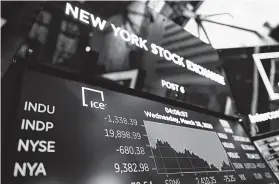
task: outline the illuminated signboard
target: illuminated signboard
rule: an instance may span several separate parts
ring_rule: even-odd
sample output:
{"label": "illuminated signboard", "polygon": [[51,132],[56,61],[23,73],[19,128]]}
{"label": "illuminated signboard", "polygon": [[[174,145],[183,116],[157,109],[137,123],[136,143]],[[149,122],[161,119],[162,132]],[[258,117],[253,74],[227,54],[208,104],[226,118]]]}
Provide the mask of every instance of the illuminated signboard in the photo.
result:
{"label": "illuminated signboard", "polygon": [[219,118],[188,109],[149,99],[110,90],[106,88],[44,74],[26,68],[22,78],[22,87],[20,91],[20,101],[14,122],[9,123],[9,134],[5,139],[8,143],[4,154],[9,156],[3,159],[2,176],[4,183],[22,184],[43,183],[73,183],[87,184],[91,183],[102,184],[118,183],[125,184],[161,184],[165,183],[210,184],[223,184],[227,183],[242,184],[250,183],[257,184],[277,184],[276,179],[239,123]]}
{"label": "illuminated signboard", "polygon": [[257,113],[254,115],[249,114],[249,116],[250,122],[254,124],[255,123],[263,122],[269,120],[278,119],[279,117],[279,110],[277,110],[275,111],[263,113],[261,114]]}
{"label": "illuminated signboard", "polygon": [[[111,23],[110,26],[114,32],[114,36],[120,38],[124,41],[130,44],[145,50],[146,51],[151,51],[152,54],[160,56],[160,57],[172,62],[175,64],[185,68],[198,74],[214,81],[222,85],[226,85],[225,80],[223,76],[207,69],[189,60],[185,60],[184,57],[178,55],[173,53],[166,49],[153,43],[148,44],[147,40],[128,31],[121,27],[119,27]],[[86,24],[103,31],[106,26],[107,22],[106,20],[102,20],[101,18],[94,15],[86,11],[75,6],[73,7],[70,3],[66,3],[65,14],[74,18]]]}

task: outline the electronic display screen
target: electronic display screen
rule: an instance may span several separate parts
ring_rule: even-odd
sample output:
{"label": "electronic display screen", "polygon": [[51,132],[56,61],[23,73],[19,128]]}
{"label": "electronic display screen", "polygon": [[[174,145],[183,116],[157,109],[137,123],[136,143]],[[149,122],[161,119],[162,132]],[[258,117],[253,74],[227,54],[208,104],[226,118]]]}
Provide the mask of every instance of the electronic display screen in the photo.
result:
{"label": "electronic display screen", "polygon": [[254,142],[258,149],[261,153],[266,161],[269,165],[272,170],[278,179],[279,179],[279,136],[277,135],[275,136],[273,136],[261,139],[254,141]]}
{"label": "electronic display screen", "polygon": [[191,184],[224,184],[228,183],[239,184],[274,184],[278,183],[271,171],[247,136],[239,123],[219,119],[215,117],[151,100],[105,89],[100,87],[64,79],[30,70],[26,70],[23,76],[22,87],[20,93],[20,102],[16,117],[16,121],[10,124],[7,153],[7,158],[3,159],[5,168],[2,167],[4,183],[23,184],[94,184],[180,184],[184,183]]}

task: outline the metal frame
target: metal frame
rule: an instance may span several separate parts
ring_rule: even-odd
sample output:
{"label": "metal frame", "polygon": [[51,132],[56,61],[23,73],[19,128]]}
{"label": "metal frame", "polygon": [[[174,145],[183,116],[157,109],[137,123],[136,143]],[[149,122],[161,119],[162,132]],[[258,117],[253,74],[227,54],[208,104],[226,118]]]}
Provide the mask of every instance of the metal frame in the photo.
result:
{"label": "metal frame", "polygon": [[279,58],[279,52],[273,52],[269,53],[259,53],[253,54],[254,61],[256,65],[261,77],[269,95],[271,101],[278,100],[279,100],[279,93],[275,93],[267,75],[262,64],[261,59],[266,59]]}

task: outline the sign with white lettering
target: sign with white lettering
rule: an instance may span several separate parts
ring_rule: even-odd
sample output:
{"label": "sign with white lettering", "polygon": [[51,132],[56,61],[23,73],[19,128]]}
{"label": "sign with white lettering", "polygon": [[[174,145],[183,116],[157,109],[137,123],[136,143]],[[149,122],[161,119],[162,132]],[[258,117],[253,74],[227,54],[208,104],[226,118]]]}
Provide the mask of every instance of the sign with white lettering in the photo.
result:
{"label": "sign with white lettering", "polygon": [[[82,4],[73,2],[49,3],[40,14],[25,43],[25,48],[20,49],[29,53],[19,53],[17,58],[27,59],[36,62],[44,62],[55,67],[60,67],[92,77],[96,75],[113,81],[126,87],[178,101],[191,104],[222,113],[229,112],[224,109],[233,109],[234,103],[226,104],[226,98],[231,96],[229,87],[226,79],[216,50],[189,33],[170,19],[148,7],[155,2],[143,2],[137,1],[131,2],[105,2],[87,1]],[[33,47],[33,42],[40,43],[37,47]],[[169,82],[162,85],[162,80]],[[110,11],[112,6],[115,11]],[[33,56],[28,58],[24,56]],[[42,20],[45,24],[41,24]]]}
{"label": "sign with white lettering", "polygon": [[[187,69],[188,69],[198,74],[206,77],[222,85],[225,85],[225,82],[224,77],[219,74],[212,72],[209,70],[204,68],[199,65],[192,62],[188,60],[185,61],[184,58],[174,53],[172,53],[168,50],[153,43],[151,43],[151,51],[154,55],[158,55],[169,61],[173,62],[173,63],[182,67],[186,67],[187,64]],[[106,25],[107,21],[103,20],[99,17],[94,17],[94,15],[89,13],[86,11],[77,7],[77,6],[73,7],[70,3],[67,3],[66,6],[65,10],[65,14],[70,16],[98,29],[103,30]],[[136,35],[131,33],[126,30],[116,26],[113,24],[111,24],[111,28],[112,28],[114,32],[114,36],[119,37],[126,42],[127,42],[147,51],[149,51],[149,50],[146,44],[147,42],[148,41]]]}
{"label": "sign with white lettering", "polygon": [[182,93],[183,94],[185,93],[185,89],[184,86],[181,86],[177,84],[167,81],[163,80],[161,80],[161,83],[162,87],[178,92]]}
{"label": "sign with white lettering", "polygon": [[279,110],[276,111],[268,112],[260,114],[257,113],[254,115],[249,114],[248,116],[249,116],[250,121],[252,124],[266,121],[268,120],[277,119],[279,118]]}

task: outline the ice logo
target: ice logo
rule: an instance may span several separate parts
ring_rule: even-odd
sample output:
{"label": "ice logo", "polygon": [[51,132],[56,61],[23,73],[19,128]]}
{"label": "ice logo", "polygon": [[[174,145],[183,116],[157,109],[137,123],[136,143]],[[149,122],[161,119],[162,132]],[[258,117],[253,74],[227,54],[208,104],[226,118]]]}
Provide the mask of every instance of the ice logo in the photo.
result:
{"label": "ice logo", "polygon": [[[104,96],[103,91],[98,90],[85,87],[82,87],[82,104],[84,107],[88,107],[98,109],[105,110],[105,108],[107,104],[102,103],[104,102]],[[101,99],[101,103],[100,101],[86,100],[87,99],[90,97],[88,97],[91,93],[91,95],[96,94],[96,93],[100,95]],[[87,92],[88,91],[86,96],[85,94],[86,90]],[[86,97],[87,95],[87,98]]]}

